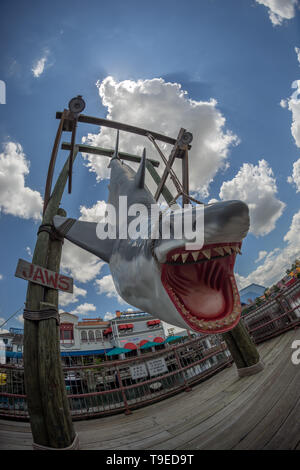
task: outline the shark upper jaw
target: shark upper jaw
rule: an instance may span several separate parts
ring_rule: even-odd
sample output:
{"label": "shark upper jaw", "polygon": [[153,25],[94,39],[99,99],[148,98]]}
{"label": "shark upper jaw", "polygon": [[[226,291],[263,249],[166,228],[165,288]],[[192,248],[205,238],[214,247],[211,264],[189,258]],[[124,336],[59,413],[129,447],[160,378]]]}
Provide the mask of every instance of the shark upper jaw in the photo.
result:
{"label": "shark upper jaw", "polygon": [[239,322],[241,311],[240,299],[233,272],[236,256],[240,251],[242,242],[207,244],[203,246],[201,250],[186,251],[184,247],[174,249],[169,251],[165,262],[161,264],[161,280],[165,290],[173,304],[185,322],[195,331],[206,333],[222,333],[232,329]]}

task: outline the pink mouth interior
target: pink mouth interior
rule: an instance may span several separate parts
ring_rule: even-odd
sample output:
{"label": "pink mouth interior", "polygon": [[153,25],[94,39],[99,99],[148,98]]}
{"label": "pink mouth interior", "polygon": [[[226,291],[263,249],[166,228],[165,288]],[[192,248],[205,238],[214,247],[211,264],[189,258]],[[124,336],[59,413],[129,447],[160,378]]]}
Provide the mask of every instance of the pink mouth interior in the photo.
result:
{"label": "pink mouth interior", "polygon": [[[162,282],[170,298],[183,318],[186,320],[186,312],[200,320],[205,320],[210,321],[223,319],[227,317],[232,313],[234,306],[234,298],[232,281],[233,277],[233,271],[236,255],[234,252],[220,256],[214,251],[214,247],[218,248],[222,245],[207,245],[202,248],[196,261],[193,259],[191,251],[179,250],[174,250],[168,253],[167,260],[162,266]],[[210,249],[211,259],[207,259],[204,255],[202,250]],[[176,253],[180,253],[179,260],[174,261],[172,257]],[[183,264],[181,254],[189,254]],[[225,245],[232,246],[232,244],[223,243],[222,248]],[[234,245],[240,247],[240,243]]]}

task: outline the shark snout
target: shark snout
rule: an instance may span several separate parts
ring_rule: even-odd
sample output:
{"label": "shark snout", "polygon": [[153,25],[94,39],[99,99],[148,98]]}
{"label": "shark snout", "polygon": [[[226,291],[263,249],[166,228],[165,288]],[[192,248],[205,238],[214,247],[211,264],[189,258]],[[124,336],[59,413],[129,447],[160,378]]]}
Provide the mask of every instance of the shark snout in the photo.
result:
{"label": "shark snout", "polygon": [[[174,212],[169,219],[166,216],[162,218],[162,224],[160,234],[162,236],[162,226],[170,224],[170,237],[167,239],[161,239],[156,241],[155,252],[157,258],[160,263],[164,263],[169,252],[175,249],[184,248],[188,250],[193,249],[191,243],[196,243],[198,250],[204,245],[221,243],[226,242],[241,242],[248,232],[250,223],[249,218],[249,210],[247,205],[241,201],[237,200],[233,200],[205,205],[180,209]],[[181,237],[180,234],[180,230],[176,232],[176,226],[181,225]],[[195,240],[191,239],[191,234],[195,236]],[[189,226],[187,231],[185,226]]]}
{"label": "shark snout", "polygon": [[248,207],[244,202],[237,200],[230,201],[226,201],[212,204],[206,206],[204,212],[204,236],[205,244],[209,244],[227,242],[240,242],[247,235],[250,226],[249,211]]}

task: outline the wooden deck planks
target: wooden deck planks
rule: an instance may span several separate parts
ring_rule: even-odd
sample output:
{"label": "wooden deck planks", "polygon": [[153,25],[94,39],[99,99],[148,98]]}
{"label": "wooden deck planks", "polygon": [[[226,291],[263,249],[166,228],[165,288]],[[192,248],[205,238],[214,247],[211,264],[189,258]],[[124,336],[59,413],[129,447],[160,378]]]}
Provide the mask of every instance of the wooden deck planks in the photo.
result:
{"label": "wooden deck planks", "polygon": [[[135,411],[129,417],[122,414],[91,420],[75,422],[75,427],[80,436],[80,449],[142,449],[165,450],[182,449],[186,450],[201,449],[289,449],[300,448],[300,365],[296,366],[291,363],[291,342],[300,338],[300,330],[290,331],[263,344],[259,348],[261,356],[266,365],[265,369],[257,375],[238,379],[235,366],[226,369],[193,388],[189,393],[182,393],[157,403]],[[0,420],[0,449],[30,449],[32,442],[29,423]]]}

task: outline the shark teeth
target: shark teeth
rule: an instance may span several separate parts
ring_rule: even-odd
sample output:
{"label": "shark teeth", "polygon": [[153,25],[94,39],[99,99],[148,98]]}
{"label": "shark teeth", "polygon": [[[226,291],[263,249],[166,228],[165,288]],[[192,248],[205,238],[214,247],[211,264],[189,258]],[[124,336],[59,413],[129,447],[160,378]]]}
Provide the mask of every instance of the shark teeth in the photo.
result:
{"label": "shark teeth", "polygon": [[207,250],[202,250],[202,252],[206,258],[210,259],[211,257],[211,250],[209,249]]}
{"label": "shark teeth", "polygon": [[[192,251],[176,253],[172,255],[169,261],[176,262],[180,264],[198,262],[202,262],[208,260],[226,256],[234,254],[242,254],[238,244],[226,245],[203,249],[199,251]],[[190,253],[192,258],[188,258]]]}
{"label": "shark teeth", "polygon": [[215,247],[214,250],[216,252],[221,256],[224,256],[224,251],[222,247]]}

